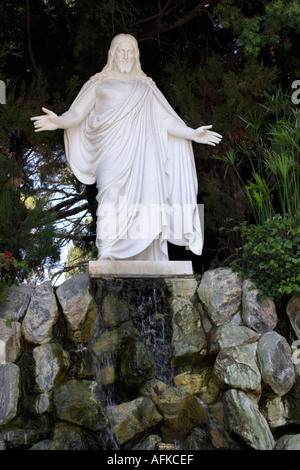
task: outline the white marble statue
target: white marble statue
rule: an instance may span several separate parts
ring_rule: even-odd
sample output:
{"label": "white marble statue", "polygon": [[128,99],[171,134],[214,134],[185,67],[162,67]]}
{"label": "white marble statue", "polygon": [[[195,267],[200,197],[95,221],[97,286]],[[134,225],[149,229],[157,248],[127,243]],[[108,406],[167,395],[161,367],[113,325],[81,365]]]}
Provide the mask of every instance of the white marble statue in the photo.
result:
{"label": "white marble statue", "polygon": [[203,243],[197,201],[197,179],[191,141],[215,146],[220,142],[222,136],[209,130],[213,126],[205,126],[194,129],[187,126],[175,112],[151,79],[141,69],[137,40],[130,35],[121,34],[112,39],[107,65],[84,85],[68,111],[60,116],[43,107],[44,115],[32,118],[36,132],[64,128],[65,150],[71,170],[81,182],[88,185],[96,182],[98,190],[97,233],[96,241],[100,259],[168,260],[167,241],[178,245],[185,246],[198,255],[202,254]]}

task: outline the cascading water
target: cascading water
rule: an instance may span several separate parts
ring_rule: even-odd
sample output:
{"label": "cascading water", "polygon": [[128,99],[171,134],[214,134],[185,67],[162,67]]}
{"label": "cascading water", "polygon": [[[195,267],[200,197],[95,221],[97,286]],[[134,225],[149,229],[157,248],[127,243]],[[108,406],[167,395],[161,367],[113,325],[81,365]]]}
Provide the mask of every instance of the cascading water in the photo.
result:
{"label": "cascading water", "polygon": [[[172,387],[175,370],[171,365],[172,354],[171,339],[172,331],[170,310],[165,286],[162,281],[154,279],[143,280],[138,279],[121,280],[98,280],[93,283],[93,295],[98,308],[96,328],[94,335],[88,346],[92,353],[98,338],[110,330],[103,324],[102,313],[102,305],[104,297],[111,292],[128,306],[132,323],[138,332],[139,336],[138,340],[142,342],[153,357],[155,364],[155,377]],[[95,380],[99,383],[102,394],[102,401],[107,410],[123,402],[129,401],[139,396],[136,388],[127,388],[120,371],[120,360],[110,352],[106,352],[100,359],[94,355],[95,369]],[[103,450],[118,450],[119,446],[110,425],[102,435],[99,444]],[[103,373],[107,375],[103,381]]]}

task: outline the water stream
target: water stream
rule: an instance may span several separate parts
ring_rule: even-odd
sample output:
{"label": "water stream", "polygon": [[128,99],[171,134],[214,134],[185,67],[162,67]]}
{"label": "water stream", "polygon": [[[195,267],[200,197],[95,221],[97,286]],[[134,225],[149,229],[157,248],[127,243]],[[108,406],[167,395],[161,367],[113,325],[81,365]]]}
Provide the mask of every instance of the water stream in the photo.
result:
{"label": "water stream", "polygon": [[[170,386],[174,384],[173,379],[176,371],[171,365],[172,352],[171,341],[172,330],[170,310],[165,285],[159,280],[147,280],[132,279],[128,280],[118,280],[96,281],[93,286],[93,294],[98,308],[96,328],[93,338],[88,345],[91,352],[99,336],[108,330],[103,324],[101,313],[101,305],[106,294],[113,291],[129,307],[132,323],[139,332],[140,338],[151,354],[155,362],[155,377]],[[137,390],[128,390],[123,382],[118,365],[118,359],[108,353],[100,362],[94,356],[95,364],[95,380],[100,384],[103,403],[107,410],[116,405],[137,398]],[[99,444],[103,450],[118,450],[119,446],[110,425],[102,435]],[[103,371],[112,377],[111,383],[103,384]],[[114,376],[117,371],[118,377]]]}

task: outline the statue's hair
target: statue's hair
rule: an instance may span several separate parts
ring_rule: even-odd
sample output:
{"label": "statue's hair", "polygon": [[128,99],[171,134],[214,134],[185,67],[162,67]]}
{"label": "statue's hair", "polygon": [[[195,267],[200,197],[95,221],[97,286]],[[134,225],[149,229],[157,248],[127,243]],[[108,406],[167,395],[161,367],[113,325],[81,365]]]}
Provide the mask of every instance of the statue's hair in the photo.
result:
{"label": "statue's hair", "polygon": [[127,40],[131,42],[133,46],[135,58],[132,71],[135,76],[140,79],[147,81],[152,82],[152,79],[145,74],[141,69],[140,56],[137,40],[133,36],[129,34],[120,34],[116,36],[112,40],[108,54],[108,58],[106,66],[102,70],[101,72],[95,74],[91,79],[93,81],[99,81],[101,82],[109,77],[111,73],[116,50],[122,41]]}

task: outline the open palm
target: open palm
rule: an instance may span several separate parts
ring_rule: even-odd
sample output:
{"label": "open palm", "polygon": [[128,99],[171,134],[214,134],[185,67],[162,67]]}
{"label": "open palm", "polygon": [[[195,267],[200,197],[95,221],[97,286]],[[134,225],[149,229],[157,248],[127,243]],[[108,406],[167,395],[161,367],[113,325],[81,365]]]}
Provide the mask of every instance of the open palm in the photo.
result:
{"label": "open palm", "polygon": [[208,130],[213,126],[211,125],[207,126],[203,126],[196,129],[195,132],[193,140],[198,143],[201,143],[210,145],[214,146],[220,143],[222,136],[219,134],[215,132]]}
{"label": "open palm", "polygon": [[45,114],[40,116],[36,116],[31,118],[32,121],[35,121],[34,125],[35,129],[35,133],[36,132],[51,130],[56,130],[58,127],[58,117],[55,113],[48,109],[43,107],[42,110],[43,110]]}

